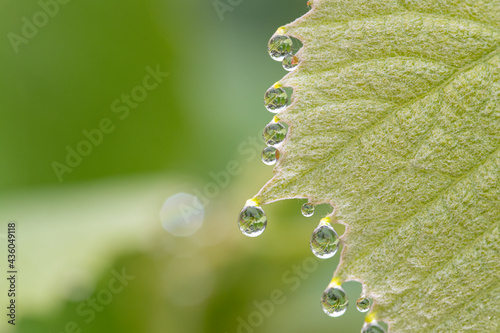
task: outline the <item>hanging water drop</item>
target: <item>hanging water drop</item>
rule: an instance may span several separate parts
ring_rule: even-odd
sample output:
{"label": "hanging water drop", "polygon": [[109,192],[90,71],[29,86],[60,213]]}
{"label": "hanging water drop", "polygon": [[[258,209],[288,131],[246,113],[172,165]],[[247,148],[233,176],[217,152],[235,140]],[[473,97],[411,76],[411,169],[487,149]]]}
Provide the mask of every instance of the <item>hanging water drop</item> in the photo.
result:
{"label": "hanging water drop", "polygon": [[339,237],[329,222],[330,222],[330,218],[323,218],[318,226],[314,231],[311,237],[310,244],[311,249],[314,255],[319,258],[324,259],[330,258],[334,256],[338,250],[339,246]]}
{"label": "hanging water drop", "polygon": [[306,203],[302,205],[301,209],[302,215],[306,217],[310,217],[313,216],[315,208],[313,207],[315,206],[309,203]]}
{"label": "hanging water drop", "polygon": [[348,305],[348,300],[345,291],[341,288],[339,284],[332,282],[324,292],[321,299],[321,302],[323,310],[328,316],[333,317],[339,317],[345,313]]}
{"label": "hanging water drop", "polygon": [[272,59],[278,61],[282,61],[286,55],[291,53],[293,48],[293,41],[288,36],[282,35],[276,35],[271,38],[268,44],[268,51]]}
{"label": "hanging water drop", "polygon": [[371,303],[369,299],[367,298],[362,297],[358,299],[356,305],[357,310],[361,312],[365,312],[369,311]]}
{"label": "hanging water drop", "polygon": [[287,92],[283,89],[281,85],[277,83],[267,90],[264,96],[264,101],[266,109],[271,112],[276,113],[283,109],[287,106],[289,100]]}
{"label": "hanging water drop", "polygon": [[379,325],[375,323],[368,323],[370,324],[365,324],[361,332],[364,333],[385,333],[385,332],[384,328]]}
{"label": "hanging water drop", "polygon": [[249,200],[245,206],[242,210],[239,215],[238,224],[241,231],[244,235],[251,237],[257,237],[263,233],[267,225],[267,218],[265,213],[256,200]]}
{"label": "hanging water drop", "polygon": [[272,147],[267,147],[263,150],[262,155],[262,161],[267,165],[272,165],[276,164],[277,160],[279,157],[279,152],[276,148]]}
{"label": "hanging water drop", "polygon": [[265,128],[263,133],[263,137],[266,144],[270,146],[274,146],[279,144],[285,139],[287,132],[287,130],[285,126],[280,123],[269,123]]}
{"label": "hanging water drop", "polygon": [[295,55],[291,54],[287,54],[284,58],[282,64],[284,69],[288,71],[292,71],[298,66],[299,62],[299,58]]}

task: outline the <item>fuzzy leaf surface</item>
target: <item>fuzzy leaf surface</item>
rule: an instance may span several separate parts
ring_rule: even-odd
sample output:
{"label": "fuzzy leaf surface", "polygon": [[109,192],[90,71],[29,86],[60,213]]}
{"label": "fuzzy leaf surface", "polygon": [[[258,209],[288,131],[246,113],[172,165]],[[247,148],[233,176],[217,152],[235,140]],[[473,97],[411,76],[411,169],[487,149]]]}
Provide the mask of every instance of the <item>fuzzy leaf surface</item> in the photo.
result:
{"label": "fuzzy leaf surface", "polygon": [[376,318],[387,322],[392,332],[500,332],[500,322],[500,0],[315,0],[309,13],[284,28],[284,34],[301,39],[304,45],[298,54],[301,60],[299,67],[279,82],[294,89],[292,104],[276,116],[290,126],[288,137],[280,149],[280,160],[275,169],[275,175],[256,196],[262,203],[291,198],[308,198],[314,203],[328,202],[336,207],[335,218],[349,227],[342,238],[344,246],[341,262],[334,275],[343,281],[356,280],[363,282],[366,294],[374,298]]}

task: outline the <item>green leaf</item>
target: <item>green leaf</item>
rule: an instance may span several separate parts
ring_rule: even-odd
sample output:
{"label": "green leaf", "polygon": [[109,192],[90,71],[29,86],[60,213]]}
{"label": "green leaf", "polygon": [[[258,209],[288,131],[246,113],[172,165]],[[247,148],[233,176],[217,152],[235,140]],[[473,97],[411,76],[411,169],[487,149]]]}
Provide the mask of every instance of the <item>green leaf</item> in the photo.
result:
{"label": "green leaf", "polygon": [[278,31],[300,39],[304,45],[298,54],[301,60],[299,67],[279,82],[294,89],[292,105],[276,116],[291,126],[287,138],[280,150],[280,160],[275,169],[275,175],[255,197],[262,203],[291,198],[307,198],[314,203],[329,202],[335,207],[334,219],[349,226],[342,238],[344,248],[341,262],[334,275],[342,281],[357,280],[363,283],[365,293],[374,299],[373,316],[389,324],[391,332],[498,332],[500,328],[500,61],[500,2],[496,0],[315,0],[309,13]]}

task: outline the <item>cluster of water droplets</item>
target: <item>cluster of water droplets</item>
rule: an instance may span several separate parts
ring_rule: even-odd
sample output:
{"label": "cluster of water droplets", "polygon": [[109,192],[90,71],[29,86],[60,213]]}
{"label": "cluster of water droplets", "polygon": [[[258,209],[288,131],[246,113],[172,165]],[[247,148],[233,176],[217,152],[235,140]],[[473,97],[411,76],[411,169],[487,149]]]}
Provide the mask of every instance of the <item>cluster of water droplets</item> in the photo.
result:
{"label": "cluster of water droplets", "polygon": [[[294,70],[299,65],[299,58],[293,53],[294,43],[291,38],[283,34],[283,29],[279,29],[276,35],[272,37],[268,44],[268,51],[271,58],[277,61],[281,61],[285,70],[290,71]],[[278,148],[279,144],[283,142],[287,134],[287,129],[284,124],[280,123],[278,118],[274,117],[272,122],[265,127],[263,135],[265,143],[269,146],[262,151],[262,161],[267,165],[275,165],[280,156]],[[288,93],[280,83],[276,83],[265,92],[264,97],[264,105],[269,112],[278,113],[283,110],[289,105],[290,97]]]}
{"label": "cluster of water droplets", "polygon": [[279,150],[276,148],[285,140],[287,133],[287,128],[283,124],[278,122],[278,118],[276,116],[272,119],[274,120],[266,126],[263,132],[263,139],[267,146],[262,153],[262,161],[267,165],[274,165],[279,158]]}
{"label": "cluster of water droplets", "polygon": [[[311,236],[310,245],[312,252],[315,256],[321,259],[328,259],[334,256],[338,250],[340,242],[339,236],[334,229],[331,224],[331,217],[326,217],[321,219],[319,225],[315,229]],[[302,205],[301,210],[302,215],[306,217],[310,217],[314,215],[315,208],[314,204],[307,202]]]}
{"label": "cluster of water droplets", "polygon": [[[243,234],[250,237],[255,237],[261,235],[264,231],[267,225],[267,218],[257,199],[250,199],[245,205],[239,215],[238,222],[239,227]],[[267,165],[272,165],[276,164],[280,156],[278,146],[285,140],[287,133],[287,129],[285,125],[279,122],[279,119],[275,116],[272,121],[265,128],[263,132],[263,138],[266,145],[262,153],[262,161]],[[268,45],[268,50],[270,55],[274,60],[283,61],[283,67],[288,70],[292,70],[297,66],[299,61],[297,57],[292,54],[293,46],[293,42],[290,37],[279,33],[272,37]],[[276,83],[266,91],[264,98],[264,103],[267,110],[273,113],[277,113],[284,109],[288,106],[290,100],[287,92],[280,83]]]}
{"label": "cluster of water droplets", "polygon": [[283,68],[288,71],[293,71],[299,64],[300,60],[298,56],[294,53],[294,41],[289,37],[283,34],[284,30],[285,29],[281,28],[277,30],[277,34],[273,36],[269,42],[268,46],[268,50],[270,55],[272,59],[282,62]]}
{"label": "cluster of water droplets", "polygon": [[[338,252],[340,240],[338,235],[332,226],[330,216],[322,219],[311,236],[310,247],[315,256],[322,259],[332,258]],[[244,235],[252,237],[260,236],[265,230],[267,225],[267,218],[257,199],[249,199],[239,215],[238,224],[241,231]],[[283,34],[284,31],[281,27],[268,43],[268,51],[272,59],[282,62],[283,68],[288,71],[296,69],[300,62],[299,57],[293,53],[294,42],[290,37]],[[287,128],[284,124],[279,122],[279,118],[275,116],[272,121],[265,128],[263,132],[263,139],[267,146],[262,153],[262,160],[267,166],[276,164],[280,156],[278,148],[287,136]],[[323,312],[332,317],[337,317],[342,315],[346,312],[349,302],[346,294],[338,280],[334,278],[322,294],[321,301]],[[280,83],[276,83],[265,92],[264,103],[267,110],[272,113],[278,113],[286,108],[291,101],[287,91]],[[363,326],[362,333],[385,333],[384,329],[373,320]],[[362,297],[357,300],[356,305],[357,311],[366,312],[370,310],[371,302],[369,298]],[[307,202],[301,208],[302,215],[306,217],[313,217],[315,209],[314,204]],[[307,5],[312,5],[310,0]]]}
{"label": "cluster of water droplets", "polygon": [[[349,302],[346,292],[344,291],[338,278],[334,278],[327,287],[323,293],[321,299],[321,304],[324,312],[331,317],[338,317],[344,314],[347,310]],[[363,325],[362,333],[385,333],[384,328],[379,325],[374,318],[374,314],[367,316],[367,322]],[[370,310],[372,302],[370,298],[362,296],[357,300],[356,305],[357,310],[361,312],[366,312]]]}

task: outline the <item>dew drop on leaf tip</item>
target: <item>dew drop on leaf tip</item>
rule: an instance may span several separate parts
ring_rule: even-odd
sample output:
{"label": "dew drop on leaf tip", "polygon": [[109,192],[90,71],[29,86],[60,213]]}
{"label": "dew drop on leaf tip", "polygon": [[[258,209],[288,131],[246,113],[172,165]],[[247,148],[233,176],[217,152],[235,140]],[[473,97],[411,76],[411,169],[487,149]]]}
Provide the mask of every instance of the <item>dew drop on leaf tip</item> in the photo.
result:
{"label": "dew drop on leaf tip", "polygon": [[370,299],[362,297],[358,299],[356,305],[357,310],[361,312],[366,312],[370,309],[370,305],[371,305]]}
{"label": "dew drop on leaf tip", "polygon": [[263,137],[266,144],[270,146],[275,146],[283,142],[287,134],[287,130],[285,126],[280,123],[275,122],[268,124],[265,128],[263,133]]}
{"label": "dew drop on leaf tip", "polygon": [[337,253],[339,246],[339,236],[331,225],[329,218],[325,218],[320,221],[320,223],[311,236],[310,245],[312,251],[315,256],[321,259],[327,259],[333,257]]}
{"label": "dew drop on leaf tip", "polygon": [[301,212],[304,217],[310,217],[314,215],[315,208],[313,204],[309,203],[304,203],[301,208]]}
{"label": "dew drop on leaf tip", "polygon": [[264,164],[269,165],[275,165],[279,157],[279,152],[276,148],[272,147],[267,147],[263,150],[262,155],[262,160]]}
{"label": "dew drop on leaf tip", "polygon": [[241,212],[240,211],[238,222],[239,228],[244,235],[251,237],[256,237],[260,235],[265,231],[267,224],[267,217],[264,211],[260,206],[256,200],[252,199],[248,200]]}
{"label": "dew drop on leaf tip", "polygon": [[347,296],[345,292],[338,283],[332,281],[325,291],[322,293],[321,303],[323,310],[328,316],[333,317],[339,317],[345,313],[348,305],[348,300]]}
{"label": "dew drop on leaf tip", "polygon": [[285,108],[288,104],[289,100],[287,92],[283,89],[281,85],[277,83],[267,90],[264,96],[264,103],[267,110],[273,113],[277,113]]}

